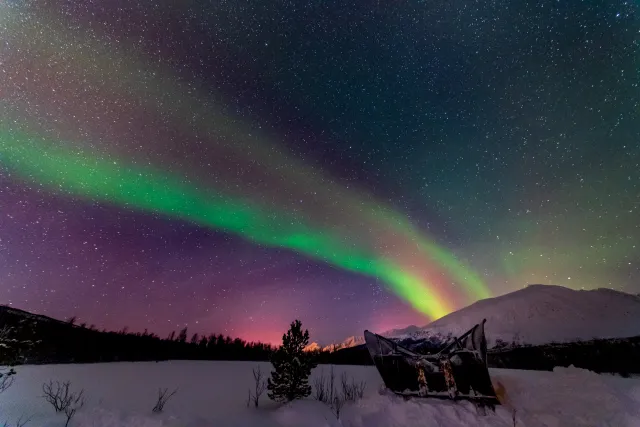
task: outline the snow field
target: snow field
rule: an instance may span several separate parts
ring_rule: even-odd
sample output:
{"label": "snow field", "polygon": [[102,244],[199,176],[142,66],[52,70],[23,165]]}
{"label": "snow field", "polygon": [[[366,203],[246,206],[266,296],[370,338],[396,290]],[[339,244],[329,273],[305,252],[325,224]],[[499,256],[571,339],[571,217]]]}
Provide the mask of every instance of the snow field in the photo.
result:
{"label": "snow field", "polygon": [[[6,421],[12,427],[21,415],[32,417],[26,427],[64,427],[65,417],[54,412],[42,397],[42,382],[71,380],[73,390],[85,389],[86,404],[71,422],[70,427],[331,427],[339,426],[360,427],[513,427],[514,409],[516,427],[640,427],[640,380],[601,375],[575,368],[559,368],[552,372],[504,370],[490,370],[494,384],[506,403],[483,416],[472,403],[421,399],[408,400],[386,393],[380,394],[382,382],[374,367],[334,366],[337,379],[343,371],[356,380],[368,382],[364,399],[344,407],[339,422],[326,405],[311,399],[280,406],[262,395],[259,409],[246,406],[248,389],[253,387],[252,368],[259,366],[266,374],[272,369],[269,363],[245,362],[171,361],[156,363],[152,362],[70,365],[20,366],[18,372],[14,386],[0,396],[0,425]],[[179,390],[168,403],[163,414],[153,414],[152,410],[159,387]],[[321,365],[313,371],[312,377],[329,371],[330,367]]]}

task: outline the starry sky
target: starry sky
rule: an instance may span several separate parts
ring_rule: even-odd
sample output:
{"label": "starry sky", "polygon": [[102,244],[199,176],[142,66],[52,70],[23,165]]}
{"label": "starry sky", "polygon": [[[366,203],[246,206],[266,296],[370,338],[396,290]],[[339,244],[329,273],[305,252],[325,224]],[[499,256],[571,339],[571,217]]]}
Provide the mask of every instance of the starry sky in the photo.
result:
{"label": "starry sky", "polygon": [[188,325],[190,332],[217,333],[277,343],[290,321],[299,317],[315,342],[329,343],[369,329],[381,331],[427,322],[475,301],[517,290],[530,283],[558,284],[577,289],[607,288],[640,293],[640,15],[636,1],[467,1],[369,0],[317,2],[233,0],[167,2],[70,0],[0,1],[0,303],[60,318],[71,317],[108,329],[151,330],[163,335]]}

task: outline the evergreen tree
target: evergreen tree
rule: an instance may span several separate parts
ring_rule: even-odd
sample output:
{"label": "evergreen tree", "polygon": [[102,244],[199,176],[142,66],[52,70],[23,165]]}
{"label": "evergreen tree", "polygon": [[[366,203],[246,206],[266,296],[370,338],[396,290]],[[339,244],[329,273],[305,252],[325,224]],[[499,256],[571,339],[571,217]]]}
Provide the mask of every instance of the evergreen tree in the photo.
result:
{"label": "evergreen tree", "polygon": [[291,323],[290,328],[283,337],[283,344],[276,351],[273,355],[271,362],[274,368],[268,381],[267,389],[269,398],[276,401],[291,401],[309,396],[311,392],[311,388],[308,382],[308,378],[315,365],[310,354],[304,352],[304,348],[309,344],[309,334],[308,330],[302,331],[301,323],[298,319]]}
{"label": "evergreen tree", "polygon": [[208,338],[207,337],[203,335],[200,340],[198,346],[199,344],[199,348],[203,350],[207,348],[208,340]]}
{"label": "evergreen tree", "polygon": [[178,342],[185,343],[187,340],[187,330],[188,332],[187,326],[180,331],[178,336],[177,339]]}
{"label": "evergreen tree", "polygon": [[199,335],[196,333],[195,332],[191,339],[190,343],[194,345],[198,344],[199,340]]}

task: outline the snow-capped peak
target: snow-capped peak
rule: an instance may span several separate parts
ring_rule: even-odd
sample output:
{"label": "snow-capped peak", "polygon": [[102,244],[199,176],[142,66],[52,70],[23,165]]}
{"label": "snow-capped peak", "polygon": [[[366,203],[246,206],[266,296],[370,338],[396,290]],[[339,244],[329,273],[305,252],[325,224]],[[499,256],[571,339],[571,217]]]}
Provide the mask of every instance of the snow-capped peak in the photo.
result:
{"label": "snow-capped peak", "polygon": [[323,348],[323,351],[327,351],[331,352],[336,351],[341,349],[354,347],[365,343],[364,336],[351,336],[345,340],[340,343],[335,344],[331,344]]}
{"label": "snow-capped peak", "polygon": [[322,349],[320,345],[316,342],[312,342],[303,349],[303,351],[308,352],[314,352],[319,351]]}

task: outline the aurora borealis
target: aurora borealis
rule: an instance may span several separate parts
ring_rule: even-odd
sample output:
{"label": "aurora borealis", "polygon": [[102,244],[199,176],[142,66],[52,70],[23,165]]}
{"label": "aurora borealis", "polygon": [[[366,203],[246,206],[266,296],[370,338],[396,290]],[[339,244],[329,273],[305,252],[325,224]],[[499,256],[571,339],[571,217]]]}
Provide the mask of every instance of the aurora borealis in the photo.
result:
{"label": "aurora borealis", "polygon": [[145,170],[118,166],[119,162],[107,162],[68,151],[50,150],[51,142],[34,143],[34,139],[12,133],[0,135],[3,145],[3,153],[8,168],[36,182],[44,182],[53,189],[58,188],[73,195],[110,202],[120,206],[134,208],[184,220],[204,227],[236,233],[263,245],[288,248],[305,255],[325,261],[342,268],[379,278],[390,284],[391,289],[423,314],[436,318],[448,313],[446,302],[439,300],[435,292],[429,292],[428,283],[385,260],[363,255],[357,246],[332,236],[328,232],[314,233],[303,226],[298,219],[284,214],[269,214],[249,205],[208,192],[199,191],[183,183],[180,179]]}
{"label": "aurora borealis", "polygon": [[635,3],[554,4],[551,8],[495,4],[464,7],[442,2],[336,3],[185,2],[171,7],[120,1],[104,3],[55,1],[0,3],[1,64],[0,85],[0,199],[3,213],[0,225],[0,302],[58,317],[72,316],[108,328],[150,329],[163,333],[187,325],[195,332],[220,332],[274,342],[291,319],[299,317],[321,343],[360,333],[363,328],[382,329],[425,323],[473,301],[539,282],[584,288],[607,287],[639,293],[640,126],[634,122],[639,108],[640,23]]}

